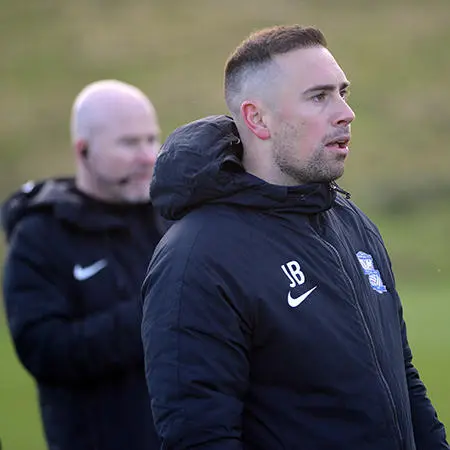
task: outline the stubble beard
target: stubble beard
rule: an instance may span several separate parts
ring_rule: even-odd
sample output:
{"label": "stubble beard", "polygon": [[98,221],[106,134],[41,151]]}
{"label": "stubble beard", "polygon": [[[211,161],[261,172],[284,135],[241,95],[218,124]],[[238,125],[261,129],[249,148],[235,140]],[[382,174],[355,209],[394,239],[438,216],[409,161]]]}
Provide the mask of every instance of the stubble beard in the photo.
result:
{"label": "stubble beard", "polygon": [[296,156],[298,153],[298,144],[301,140],[301,134],[293,127],[289,125],[285,125],[282,132],[275,138],[273,147],[274,155],[274,162],[292,185],[298,185],[317,182],[322,183],[334,181],[342,176],[344,172],[344,163],[345,157],[338,155],[331,155],[329,150],[327,150],[324,144],[319,144],[307,160],[302,160]]}
{"label": "stubble beard", "polygon": [[148,202],[150,201],[150,182],[135,187],[127,186],[127,191],[123,192],[124,201],[130,204],[136,204]]}

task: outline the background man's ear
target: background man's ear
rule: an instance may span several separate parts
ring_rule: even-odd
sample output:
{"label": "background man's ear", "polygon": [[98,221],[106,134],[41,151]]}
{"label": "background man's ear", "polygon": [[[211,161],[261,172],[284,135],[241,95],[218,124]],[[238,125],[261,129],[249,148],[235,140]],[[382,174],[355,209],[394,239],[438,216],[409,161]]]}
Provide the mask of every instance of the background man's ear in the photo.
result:
{"label": "background man's ear", "polygon": [[81,139],[77,141],[76,141],[74,145],[74,147],[76,154],[80,156],[84,159],[86,159],[88,156],[88,144],[86,140],[85,139]]}

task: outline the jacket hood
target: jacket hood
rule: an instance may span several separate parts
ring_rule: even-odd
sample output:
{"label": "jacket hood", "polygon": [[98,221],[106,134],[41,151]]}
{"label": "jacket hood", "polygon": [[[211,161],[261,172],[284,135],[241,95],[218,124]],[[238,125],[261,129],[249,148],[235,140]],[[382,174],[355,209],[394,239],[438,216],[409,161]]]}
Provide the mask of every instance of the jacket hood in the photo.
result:
{"label": "jacket hood", "polygon": [[[11,195],[3,204],[1,208],[1,223],[8,241],[16,225],[26,216],[40,212],[45,212],[54,216],[58,219],[71,223],[78,227],[87,231],[103,230],[115,228],[122,228],[128,226],[123,216],[126,211],[134,207],[127,204],[123,205],[108,204],[91,199],[78,191],[75,187],[74,178],[55,178],[35,182],[31,181],[27,182],[16,192]],[[148,206],[149,214],[153,214],[151,203],[143,204]],[[98,205],[93,209],[92,204]]]}
{"label": "jacket hood", "polygon": [[223,115],[217,115],[203,118],[179,127],[169,135],[162,148],[156,163],[151,186],[151,196],[153,205],[157,208],[163,217],[169,220],[178,220],[190,211],[204,204],[218,203],[244,206],[248,208],[272,210],[293,210],[311,214],[323,211],[331,207],[336,196],[337,185],[326,183],[313,183],[292,187],[272,185],[246,172],[242,166],[241,159],[243,150],[235,123],[231,117]]}

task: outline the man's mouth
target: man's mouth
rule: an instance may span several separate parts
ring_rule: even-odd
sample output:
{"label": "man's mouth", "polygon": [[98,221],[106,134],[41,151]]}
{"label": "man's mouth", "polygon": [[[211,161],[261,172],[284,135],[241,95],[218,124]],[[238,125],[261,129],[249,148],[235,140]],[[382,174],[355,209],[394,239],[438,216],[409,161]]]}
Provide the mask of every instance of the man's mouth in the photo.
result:
{"label": "man's mouth", "polygon": [[350,136],[348,135],[344,135],[333,139],[326,144],[326,147],[333,147],[342,149],[346,149],[347,148],[350,141]]}
{"label": "man's mouth", "polygon": [[150,171],[148,172],[136,172],[131,175],[131,179],[132,178],[136,181],[143,181],[150,180],[152,176],[152,172]]}

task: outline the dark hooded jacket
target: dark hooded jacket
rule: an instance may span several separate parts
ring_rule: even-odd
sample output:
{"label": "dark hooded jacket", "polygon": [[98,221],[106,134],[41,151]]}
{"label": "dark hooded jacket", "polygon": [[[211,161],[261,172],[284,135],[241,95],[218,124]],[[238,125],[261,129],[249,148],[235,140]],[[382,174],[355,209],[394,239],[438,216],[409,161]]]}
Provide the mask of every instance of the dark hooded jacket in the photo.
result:
{"label": "dark hooded jacket", "polygon": [[166,449],[250,450],[448,450],[443,425],[439,422],[413,363],[389,258],[377,229],[357,207],[339,194],[336,184],[316,183],[293,187],[272,186],[245,172],[240,162],[242,150],[233,121],[225,116],[214,116],[185,125],[169,136],[158,159],[152,185],[152,201],[167,219],[179,219],[163,238],[155,252],[143,288],[144,299],[143,336],[147,377],[156,427]]}
{"label": "dark hooded jacket", "polygon": [[136,205],[110,205],[90,199],[76,190],[71,179],[58,179],[37,183],[27,183],[2,206],[2,222],[9,244],[4,270],[3,288],[8,322],[18,357],[36,381],[44,429],[50,450],[155,450],[160,447],[154,428],[145,377],[140,328],[142,315],[140,289],[150,257],[163,231],[158,228],[151,203]]}

